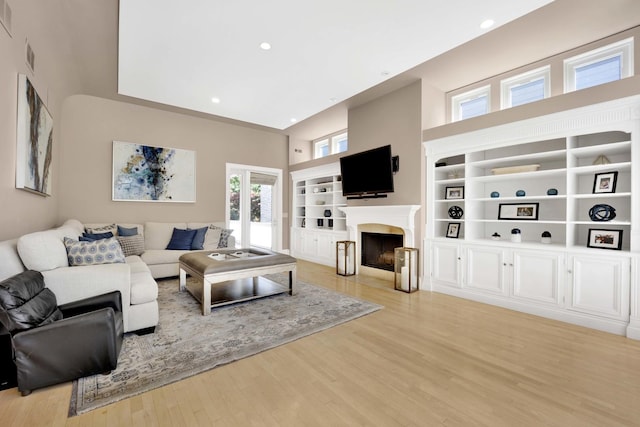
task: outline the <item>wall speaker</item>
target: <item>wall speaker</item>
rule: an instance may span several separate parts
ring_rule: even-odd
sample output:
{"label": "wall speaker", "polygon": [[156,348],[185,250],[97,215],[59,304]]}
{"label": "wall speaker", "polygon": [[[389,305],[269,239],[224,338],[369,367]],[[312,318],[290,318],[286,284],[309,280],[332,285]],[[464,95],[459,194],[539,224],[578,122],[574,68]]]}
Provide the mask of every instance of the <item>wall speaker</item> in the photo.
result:
{"label": "wall speaker", "polygon": [[393,173],[395,173],[399,171],[399,155],[398,157],[397,155],[392,157],[392,169]]}

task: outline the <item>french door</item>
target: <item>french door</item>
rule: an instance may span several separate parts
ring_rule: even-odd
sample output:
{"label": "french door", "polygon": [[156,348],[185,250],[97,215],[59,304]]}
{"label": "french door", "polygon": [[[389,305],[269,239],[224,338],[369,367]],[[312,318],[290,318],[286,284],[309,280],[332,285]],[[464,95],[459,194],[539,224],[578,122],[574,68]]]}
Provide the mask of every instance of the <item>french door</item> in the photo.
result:
{"label": "french door", "polygon": [[238,246],[245,248],[253,246],[279,251],[282,247],[282,231],[281,227],[282,207],[282,170],[277,169],[235,164],[227,164],[226,169],[227,182],[226,207],[226,220],[233,232]]}

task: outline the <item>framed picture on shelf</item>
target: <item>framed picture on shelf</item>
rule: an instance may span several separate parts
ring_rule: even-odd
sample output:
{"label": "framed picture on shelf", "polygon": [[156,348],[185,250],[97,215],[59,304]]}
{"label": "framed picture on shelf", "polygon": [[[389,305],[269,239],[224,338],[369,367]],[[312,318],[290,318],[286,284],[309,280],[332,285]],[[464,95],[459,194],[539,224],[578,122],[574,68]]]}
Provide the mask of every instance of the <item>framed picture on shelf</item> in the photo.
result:
{"label": "framed picture on shelf", "polygon": [[591,248],[596,248],[617,250],[621,250],[622,246],[622,240],[623,230],[590,229],[589,228],[587,246]]}
{"label": "framed picture on shelf", "polygon": [[538,215],[539,203],[503,203],[499,204],[498,220],[538,220]]}
{"label": "framed picture on shelf", "polygon": [[613,171],[615,172],[610,172],[595,174],[594,181],[593,189],[592,193],[615,193],[618,171]]}
{"label": "framed picture on shelf", "polygon": [[445,192],[445,199],[452,200],[460,199],[464,199],[464,186],[457,186],[453,187],[446,187]]}
{"label": "framed picture on shelf", "polygon": [[448,238],[457,238],[459,237],[460,227],[461,223],[448,223],[446,234],[447,239]]}

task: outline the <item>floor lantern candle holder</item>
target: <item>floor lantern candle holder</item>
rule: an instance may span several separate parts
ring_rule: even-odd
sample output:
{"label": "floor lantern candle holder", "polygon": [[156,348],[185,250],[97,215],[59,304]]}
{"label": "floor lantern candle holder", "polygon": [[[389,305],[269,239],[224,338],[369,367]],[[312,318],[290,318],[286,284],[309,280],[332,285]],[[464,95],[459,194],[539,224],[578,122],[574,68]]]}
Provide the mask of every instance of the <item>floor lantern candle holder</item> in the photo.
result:
{"label": "floor lantern candle holder", "polygon": [[336,273],[339,275],[346,276],[355,275],[356,267],[355,241],[336,241]]}
{"label": "floor lantern candle holder", "polygon": [[418,249],[406,247],[399,247],[394,249],[394,285],[395,289],[410,293],[418,290]]}

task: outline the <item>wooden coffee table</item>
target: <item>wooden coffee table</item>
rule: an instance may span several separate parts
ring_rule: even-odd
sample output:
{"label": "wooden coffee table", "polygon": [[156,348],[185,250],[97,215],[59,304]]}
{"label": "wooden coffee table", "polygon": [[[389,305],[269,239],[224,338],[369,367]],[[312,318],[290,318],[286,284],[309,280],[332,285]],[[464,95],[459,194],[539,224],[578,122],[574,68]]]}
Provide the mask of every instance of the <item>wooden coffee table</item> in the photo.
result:
{"label": "wooden coffee table", "polygon": [[[207,315],[211,313],[211,308],[228,304],[255,299],[287,292],[291,295],[296,294],[296,259],[290,256],[262,249],[250,248],[242,249],[221,250],[214,252],[191,252],[180,256],[179,261],[180,272],[179,285],[179,291],[187,290],[202,304],[202,314]],[[289,287],[284,286],[261,276],[280,272],[289,272]],[[186,280],[187,274],[200,279],[198,285],[188,284]]]}

